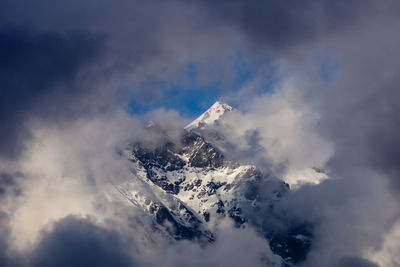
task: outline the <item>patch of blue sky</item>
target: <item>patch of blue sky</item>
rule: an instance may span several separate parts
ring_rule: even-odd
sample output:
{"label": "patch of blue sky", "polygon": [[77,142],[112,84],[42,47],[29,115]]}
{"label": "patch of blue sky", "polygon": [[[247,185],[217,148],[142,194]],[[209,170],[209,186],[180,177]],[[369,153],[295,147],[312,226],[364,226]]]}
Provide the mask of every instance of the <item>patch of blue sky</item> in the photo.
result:
{"label": "patch of blue sky", "polygon": [[254,77],[255,71],[256,73],[255,66],[249,60],[241,51],[237,51],[234,56],[233,65],[233,71],[234,69],[236,75],[235,76],[234,82],[236,86],[240,86],[244,83],[250,80]]}
{"label": "patch of blue sky", "polygon": [[328,83],[333,82],[340,68],[339,62],[334,59],[330,57],[317,57],[316,62],[318,73],[324,82]]}
{"label": "patch of blue sky", "polygon": [[257,95],[265,93],[272,91],[277,81],[275,73],[276,73],[276,69],[273,63],[273,59],[270,57],[248,57],[240,50],[235,53],[235,58],[233,66],[236,75],[235,78],[235,89],[236,91],[240,90],[250,82],[254,81],[254,78],[258,80],[257,87],[253,87],[251,90],[251,94]]}
{"label": "patch of blue sky", "polygon": [[[188,117],[194,117],[202,113],[211,104],[219,99],[224,89],[220,80],[209,81],[207,84],[200,85],[197,81],[198,71],[197,66],[193,64],[187,64],[187,71],[184,75],[185,77],[179,81],[166,80],[158,82],[156,86],[161,90],[161,95],[156,95],[153,97],[133,94],[127,110],[133,114],[141,115],[155,109],[161,108],[178,110],[177,111],[181,114]],[[143,98],[149,99],[143,102]]]}
{"label": "patch of blue sky", "polygon": [[[232,56],[232,68],[234,76],[231,82],[227,83],[222,78],[211,80],[206,83],[199,81],[199,74],[202,70],[199,66],[192,62],[186,64],[185,72],[182,79],[177,81],[160,81],[159,86],[162,90],[163,96],[153,99],[147,103],[139,102],[133,98],[129,106],[131,113],[142,114],[154,109],[159,108],[172,109],[176,110],[181,114],[187,117],[195,117],[199,115],[206,109],[223,96],[229,94],[233,94],[241,89],[243,85],[251,81],[260,69],[272,69],[270,61],[266,60],[251,60],[240,51],[236,51]],[[257,93],[261,93],[270,90],[273,82],[272,75],[265,74],[265,83],[257,89]]]}

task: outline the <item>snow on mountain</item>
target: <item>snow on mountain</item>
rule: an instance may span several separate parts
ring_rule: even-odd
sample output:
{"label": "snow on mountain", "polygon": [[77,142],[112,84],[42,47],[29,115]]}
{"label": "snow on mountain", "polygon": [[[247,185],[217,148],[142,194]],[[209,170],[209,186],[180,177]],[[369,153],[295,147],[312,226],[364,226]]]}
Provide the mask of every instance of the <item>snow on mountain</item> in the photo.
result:
{"label": "snow on mountain", "polygon": [[189,131],[195,128],[200,128],[205,125],[211,125],[215,123],[225,114],[232,111],[233,109],[234,108],[224,103],[217,101],[206,111],[202,114],[196,119],[185,127],[185,129]]}
{"label": "snow on mountain", "polygon": [[[124,154],[131,162],[131,167],[134,178],[117,186],[118,191],[133,204],[154,215],[163,224],[166,219],[175,226],[171,232],[175,239],[192,238],[199,238],[203,236],[200,224],[227,215],[239,226],[247,220],[241,214],[239,204],[243,202],[255,202],[257,192],[246,190],[253,184],[259,183],[263,177],[254,165],[239,165],[226,161],[223,155],[211,145],[205,142],[203,138],[193,133],[183,132],[182,139],[182,148],[168,141],[162,146],[154,149],[144,147],[139,144],[132,144],[125,149]],[[271,201],[275,201],[289,189],[283,182],[269,178],[272,191],[269,197]],[[160,220],[160,209],[164,213],[169,213],[168,217]],[[141,192],[138,192],[138,180],[141,184]],[[205,237],[210,238],[210,234],[206,232]]]}
{"label": "snow on mountain", "polygon": [[[232,155],[231,151],[232,145],[231,141],[232,135],[227,138],[226,133],[233,129],[230,122],[232,118],[237,116],[241,116],[241,112],[226,104],[218,101],[191,123],[187,125],[184,129],[190,132],[196,133],[204,138],[207,142],[211,144],[224,154]],[[235,141],[239,141],[237,139],[233,138]]]}
{"label": "snow on mountain", "polygon": [[[274,228],[273,225],[266,227],[261,221],[266,211],[271,212],[268,216],[273,217],[273,207],[282,197],[290,192],[288,184],[270,174],[261,172],[256,166],[249,164],[240,164],[226,160],[225,156],[215,143],[212,135],[202,135],[202,129],[208,125],[220,124],[224,115],[235,110],[228,105],[217,101],[213,106],[194,121],[181,130],[179,141],[169,138],[167,134],[162,132],[155,124],[148,125],[147,129],[149,133],[153,131],[164,136],[162,144],[152,145],[137,142],[128,144],[120,153],[129,162],[128,166],[132,174],[126,182],[113,186],[113,193],[108,194],[109,198],[137,207],[153,220],[153,228],[165,233],[170,238],[177,240],[185,239],[202,242],[211,243],[215,240],[212,230],[212,223],[227,217],[231,219],[237,227],[246,227],[251,224],[269,241],[271,249],[274,253],[282,257],[284,262],[293,263],[302,262],[311,246],[312,233],[307,225],[284,222],[285,227]],[[207,136],[213,141],[208,142]],[[297,236],[306,237],[301,239]]]}
{"label": "snow on mountain", "polygon": [[[186,126],[185,129],[196,133],[204,138],[215,147],[223,153],[231,155],[236,155],[241,153],[232,149],[236,148],[235,144],[241,136],[235,136],[234,126],[231,125],[235,118],[242,115],[242,113],[227,104],[217,101],[206,111],[191,123]],[[328,179],[328,175],[322,169],[315,166],[306,166],[308,167],[293,170],[289,170],[286,174],[281,177],[282,180],[289,184],[292,189],[296,189],[305,184],[318,184],[324,180]],[[229,132],[229,136],[225,135]],[[256,131],[259,129],[252,129]]]}

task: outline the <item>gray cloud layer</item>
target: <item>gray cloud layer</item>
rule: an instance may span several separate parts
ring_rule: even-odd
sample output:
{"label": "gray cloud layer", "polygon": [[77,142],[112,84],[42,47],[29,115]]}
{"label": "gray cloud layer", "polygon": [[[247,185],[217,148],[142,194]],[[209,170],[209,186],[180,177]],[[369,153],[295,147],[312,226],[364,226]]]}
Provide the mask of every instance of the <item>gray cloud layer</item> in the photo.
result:
{"label": "gray cloud layer", "polygon": [[[87,214],[100,217],[98,210],[91,208],[92,202],[105,203],[97,199],[97,189],[110,177],[123,178],[125,174],[118,173],[121,165],[106,152],[127,138],[143,136],[138,122],[120,111],[132,95],[142,104],[162,98],[163,93],[158,86],[160,80],[179,80],[187,62],[199,64],[201,81],[205,82],[219,78],[228,84],[232,81],[231,52],[240,47],[248,57],[269,56],[277,70],[276,77],[283,85],[288,80],[296,92],[296,106],[290,105],[282,85],[261,96],[247,86],[237,93],[247,98],[238,105],[247,111],[244,117],[258,134],[257,147],[250,147],[246,159],[254,161],[254,154],[269,150],[265,137],[283,138],[280,133],[272,134],[267,127],[271,121],[285,122],[279,111],[304,107],[316,117],[310,120],[298,119],[304,131],[296,132],[296,123],[288,121],[295,144],[289,147],[286,155],[301,155],[288,159],[298,163],[304,153],[308,160],[313,146],[333,178],[319,185],[301,187],[281,203],[276,212],[292,219],[307,220],[315,224],[315,244],[304,266],[325,266],[329,262],[334,266],[376,266],[371,261],[388,267],[400,264],[389,251],[400,251],[400,246],[388,236],[397,230],[395,222],[399,219],[398,194],[400,187],[399,142],[400,122],[399,98],[400,40],[398,36],[400,7],[397,1],[263,1],[205,1],[201,2],[163,1],[45,1],[35,2],[22,0],[0,2],[0,119],[1,123],[0,140],[0,246],[8,248],[0,252],[0,265],[63,266],[67,260],[60,262],[68,255],[78,255],[81,260],[73,265],[107,264],[112,257],[114,266],[133,266],[147,263],[143,257],[130,252],[139,245],[121,238],[121,232],[104,226],[94,220],[68,216],[72,214]],[[21,219],[32,221],[32,228],[39,241],[27,252],[20,252],[14,245],[13,229],[25,229]],[[320,55],[336,62],[338,67],[329,83],[320,78],[315,61]],[[65,182],[65,191],[50,186],[47,197],[41,186],[52,180]],[[320,138],[333,144],[334,154],[326,153],[314,141]],[[201,248],[195,247],[191,252],[193,266],[201,266]],[[37,222],[35,215],[42,206],[51,215],[42,222]],[[184,264],[174,251],[174,246],[169,256],[170,263]],[[171,112],[166,116],[156,113],[159,121],[171,121]],[[243,235],[258,244],[263,244],[253,233]],[[237,101],[228,90],[222,93],[228,100]],[[218,253],[209,262],[218,265]],[[69,241],[71,246],[60,245],[60,240]],[[57,206],[69,204],[61,213]],[[242,238],[241,234],[229,231],[232,236]],[[307,140],[308,148],[301,146],[302,140]],[[80,201],[68,201],[71,194]],[[51,230],[39,230],[54,223]],[[269,110],[271,101],[278,106]],[[50,205],[47,198],[53,198],[54,206]],[[79,200],[78,193],[88,196]],[[309,133],[317,138],[304,138]],[[242,246],[232,248],[240,251]]]}

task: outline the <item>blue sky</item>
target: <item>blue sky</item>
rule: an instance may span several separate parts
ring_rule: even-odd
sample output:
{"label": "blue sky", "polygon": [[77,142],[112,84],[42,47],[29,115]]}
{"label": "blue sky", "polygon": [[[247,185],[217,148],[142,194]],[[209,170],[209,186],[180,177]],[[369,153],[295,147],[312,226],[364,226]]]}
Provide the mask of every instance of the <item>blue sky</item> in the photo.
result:
{"label": "blue sky", "polygon": [[[260,74],[259,69],[266,69],[261,86],[257,88],[255,94],[261,94],[272,90],[275,81],[273,73],[274,69],[269,58],[264,58],[255,60],[248,57],[239,50],[232,57],[232,68],[234,75],[231,83],[227,84],[222,82],[223,78],[208,81],[206,84],[199,82],[199,73],[203,70],[195,63],[190,62],[186,64],[186,69],[182,81],[159,81],[159,87],[162,88],[163,97],[154,99],[150,102],[145,103],[136,101],[134,96],[129,104],[129,111],[134,114],[143,114],[155,108],[173,109],[178,111],[182,116],[194,118],[202,113],[216,101],[226,97],[227,94],[231,95],[237,92],[247,83],[252,81],[256,75]],[[229,103],[234,106],[236,103]]]}

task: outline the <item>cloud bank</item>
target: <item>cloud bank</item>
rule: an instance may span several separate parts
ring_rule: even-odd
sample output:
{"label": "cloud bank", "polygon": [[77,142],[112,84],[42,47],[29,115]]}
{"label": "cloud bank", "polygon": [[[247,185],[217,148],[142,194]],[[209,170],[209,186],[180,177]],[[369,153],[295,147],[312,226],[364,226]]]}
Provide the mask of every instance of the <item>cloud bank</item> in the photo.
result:
{"label": "cloud bank", "polygon": [[[398,1],[305,1],[300,4],[296,1],[205,1],[199,2],[165,1],[67,1],[3,1],[0,5],[0,122],[0,246],[7,249],[0,251],[0,266],[110,265],[127,266],[158,266],[161,261],[172,266],[237,265],[250,262],[258,266],[274,259],[266,243],[251,229],[241,230],[226,226],[220,230],[221,237],[215,246],[204,248],[196,244],[178,243],[173,245],[146,232],[146,218],[134,208],[127,210],[104,198],[102,189],[111,182],[118,183],[128,178],[129,172],[115,150],[129,140],[158,139],[146,136],[139,118],[128,113],[130,102],[151,107],[156,100],[168,100],[168,93],[160,85],[166,81],[188,85],[187,63],[198,66],[197,83],[204,85],[220,79],[222,98],[244,112],[228,134],[241,150],[240,160],[255,162],[262,168],[295,171],[307,166],[324,168],[331,178],[316,185],[304,185],[287,196],[276,208],[273,215],[312,222],[316,241],[303,266],[399,266],[398,251],[400,172],[398,161],[400,123],[399,98],[400,40],[398,36],[400,7]],[[237,86],[232,57],[239,50],[254,63],[257,71],[250,82]],[[180,117],[176,111],[158,112],[147,115],[174,133],[172,124],[182,125],[189,119]],[[275,82],[263,93],[257,89],[271,79]],[[266,215],[260,224],[268,225],[269,221]],[[75,255],[76,262],[69,262],[69,255]]]}

